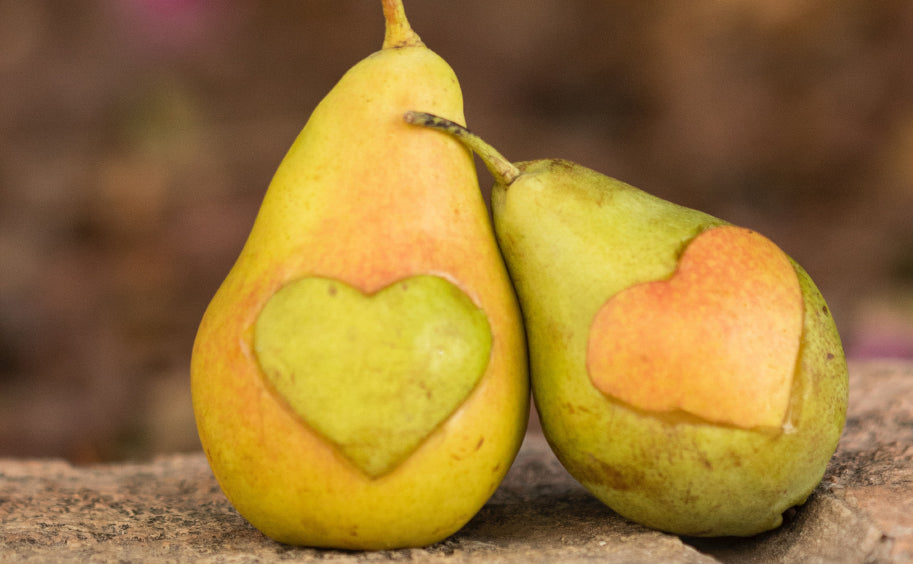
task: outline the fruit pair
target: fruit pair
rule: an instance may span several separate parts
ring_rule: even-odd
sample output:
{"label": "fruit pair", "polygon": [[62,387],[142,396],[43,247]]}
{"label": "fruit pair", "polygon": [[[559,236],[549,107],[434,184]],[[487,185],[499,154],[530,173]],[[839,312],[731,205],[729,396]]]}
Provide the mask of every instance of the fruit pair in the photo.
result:
{"label": "fruit pair", "polygon": [[[454,533],[474,515],[500,483],[523,441],[529,404],[524,328],[510,278],[520,298],[530,352],[534,394],[547,439],[570,472],[617,512],[656,528],[686,534],[752,534],[778,525],[780,512],[804,499],[817,483],[841,433],[846,401],[846,371],[839,340],[823,301],[806,274],[765,238],[692,210],[682,208],[563,160],[511,164],[462,127],[462,99],[454,72],[411,31],[399,0],[382,0],[387,26],[384,47],[349,70],[315,110],[276,171],[244,249],[206,311],[195,342],[191,370],[194,408],[201,441],[219,484],[239,512],[264,533],[280,542],[342,548],[374,549],[428,545]],[[471,155],[456,139],[406,123],[443,129],[478,151],[498,179],[492,199],[497,243],[479,189]]]}

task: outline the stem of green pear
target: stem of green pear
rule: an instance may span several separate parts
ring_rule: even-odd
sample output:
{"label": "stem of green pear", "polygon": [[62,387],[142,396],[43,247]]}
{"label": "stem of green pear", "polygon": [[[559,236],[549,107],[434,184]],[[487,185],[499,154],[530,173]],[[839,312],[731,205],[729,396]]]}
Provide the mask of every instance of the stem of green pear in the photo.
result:
{"label": "stem of green pear", "polygon": [[406,47],[419,47],[424,45],[418,34],[413,31],[406,17],[403,5],[402,0],[382,0],[382,6],[386,24],[384,41],[382,48],[387,49]]}
{"label": "stem of green pear", "polygon": [[493,147],[465,127],[447,119],[429,113],[410,111],[404,115],[404,120],[408,123],[439,130],[455,138],[471,150],[478,154],[490,172],[498,182],[506,186],[514,182],[521,173],[519,169],[504,157]]}

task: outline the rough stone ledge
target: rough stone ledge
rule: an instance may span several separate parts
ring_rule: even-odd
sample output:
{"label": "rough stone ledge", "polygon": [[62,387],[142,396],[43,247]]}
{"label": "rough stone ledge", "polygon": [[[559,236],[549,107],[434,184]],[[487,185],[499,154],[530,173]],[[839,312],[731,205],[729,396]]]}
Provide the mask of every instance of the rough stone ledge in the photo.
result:
{"label": "rough stone ledge", "polygon": [[840,446],[823,481],[805,505],[790,513],[781,529],[747,539],[686,539],[650,530],[627,521],[600,504],[564,472],[540,435],[530,435],[506,480],[482,511],[456,535],[429,548],[362,553],[291,547],[269,541],[238,515],[221,493],[202,454],[174,455],[143,463],[75,467],[61,461],[0,459],[0,561],[81,562],[139,561],[146,562],[247,562],[294,561],[367,562],[377,561],[458,562],[573,562],[596,561],[645,562],[913,562],[913,363],[881,362],[851,365],[849,418]]}

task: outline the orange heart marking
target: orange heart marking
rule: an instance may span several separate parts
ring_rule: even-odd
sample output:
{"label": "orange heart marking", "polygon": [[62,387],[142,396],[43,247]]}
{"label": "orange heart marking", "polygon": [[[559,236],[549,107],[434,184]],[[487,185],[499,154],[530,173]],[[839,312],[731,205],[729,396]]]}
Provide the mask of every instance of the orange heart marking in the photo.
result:
{"label": "orange heart marking", "polygon": [[611,297],[598,311],[590,328],[586,363],[592,384],[603,393],[642,410],[660,412],[680,410],[713,422],[746,428],[784,425],[803,326],[803,299],[797,276],[788,257],[770,240],[751,230],[725,225],[701,233],[686,247],[675,273],[669,279],[635,285]]}

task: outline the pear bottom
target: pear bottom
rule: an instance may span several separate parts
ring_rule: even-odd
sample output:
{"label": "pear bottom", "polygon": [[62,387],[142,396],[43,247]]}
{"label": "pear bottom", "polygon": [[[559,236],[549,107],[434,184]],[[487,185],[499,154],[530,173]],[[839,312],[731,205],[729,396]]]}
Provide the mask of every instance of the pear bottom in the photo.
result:
{"label": "pear bottom", "polygon": [[[569,472],[600,500],[622,516],[652,528],[676,534],[694,536],[749,536],[776,528],[782,523],[782,513],[791,507],[803,503],[821,480],[836,441],[827,428],[808,431],[747,430],[690,421],[684,416],[659,416],[640,412],[619,404],[606,408],[602,425],[590,427],[593,436],[569,436],[565,428],[557,429],[543,422],[545,434],[559,459]],[[544,422],[554,417],[555,406],[542,406]],[[563,409],[576,409],[567,403]]]}
{"label": "pear bottom", "polygon": [[671,533],[692,536],[749,536],[776,528],[782,523],[782,513],[790,507],[803,503],[822,477],[826,463],[781,464],[778,458],[801,459],[804,455],[796,444],[779,446],[776,437],[741,430],[721,428],[675,429],[676,425],[662,422],[648,415],[637,414],[619,406],[612,409],[616,422],[606,430],[618,439],[615,447],[603,452],[576,444],[560,445],[551,441],[552,447],[568,471],[599,499],[622,516],[648,527]]}
{"label": "pear bottom", "polygon": [[[481,397],[478,406],[464,406],[427,439],[410,457],[388,474],[372,479],[361,473],[318,435],[301,430],[300,422],[281,409],[262,409],[254,414],[264,422],[260,427],[252,425],[242,407],[236,419],[229,412],[210,413],[204,421],[219,420],[226,432],[205,430],[203,444],[214,474],[226,496],[238,512],[265,535],[284,544],[351,550],[382,550],[426,546],[442,540],[456,532],[476,514],[499,485],[517,453],[524,434],[527,399],[522,385],[508,387],[506,396],[482,382],[474,397]],[[272,398],[247,395],[242,402],[271,404]]]}

